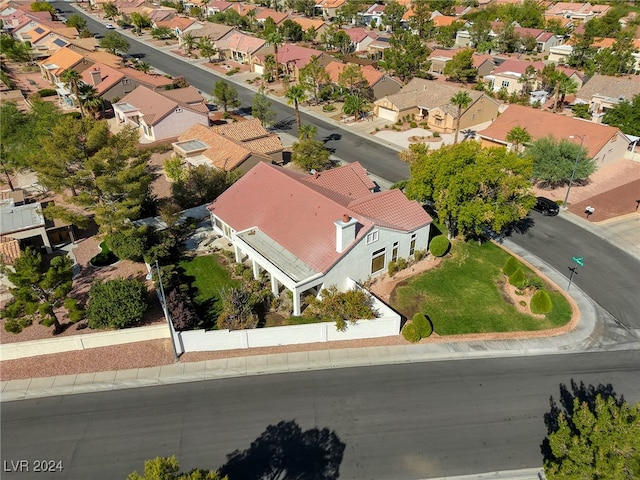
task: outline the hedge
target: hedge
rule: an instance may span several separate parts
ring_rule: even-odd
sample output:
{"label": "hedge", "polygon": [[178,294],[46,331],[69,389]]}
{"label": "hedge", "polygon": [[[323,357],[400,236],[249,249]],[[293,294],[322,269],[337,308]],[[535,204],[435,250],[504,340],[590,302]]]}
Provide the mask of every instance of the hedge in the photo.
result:
{"label": "hedge", "polygon": [[552,310],[553,306],[551,299],[548,293],[544,289],[536,291],[531,300],[531,305],[530,303],[532,313],[537,314],[548,314]]}
{"label": "hedge", "polygon": [[112,328],[124,328],[136,326],[140,323],[147,308],[146,298],[147,292],[146,284],[138,280],[118,278],[104,282],[99,281],[92,286],[89,292],[89,304],[87,310],[88,324],[91,329]]}
{"label": "hedge", "polygon": [[525,274],[521,268],[518,268],[513,274],[509,276],[509,283],[514,286],[518,288],[523,288],[525,284],[526,280]]}
{"label": "hedge", "polygon": [[417,313],[413,316],[412,321],[413,325],[417,328],[421,338],[427,338],[432,334],[433,330],[431,324],[424,314],[420,313]]}
{"label": "hedge", "polygon": [[415,325],[411,323],[407,323],[402,329],[402,334],[405,339],[411,343],[415,343],[419,342],[421,338],[420,333]]}
{"label": "hedge", "polygon": [[510,256],[505,263],[502,268],[503,273],[508,276],[510,276],[514,273],[520,268],[520,264],[516,258],[512,256]]}
{"label": "hedge", "polygon": [[442,235],[438,235],[432,239],[429,245],[429,249],[432,255],[437,257],[441,257],[447,253],[450,247],[450,242],[446,236]]}

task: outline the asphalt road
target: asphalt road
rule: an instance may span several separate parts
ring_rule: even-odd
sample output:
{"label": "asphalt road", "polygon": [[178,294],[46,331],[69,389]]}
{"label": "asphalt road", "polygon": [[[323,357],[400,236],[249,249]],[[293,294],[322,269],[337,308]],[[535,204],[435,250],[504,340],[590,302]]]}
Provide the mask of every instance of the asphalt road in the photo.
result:
{"label": "asphalt road", "polygon": [[[554,217],[546,217],[532,211],[529,217],[534,224],[523,233],[515,233],[509,238],[534,255],[543,259],[568,278],[570,274],[569,267],[577,267],[577,274],[573,276],[573,283],[578,286],[607,311],[624,327],[636,330],[640,337],[640,262],[634,257],[608,242],[560,216]],[[584,267],[577,266],[572,257],[584,257]],[[568,283],[560,286],[564,288],[568,287]]]}
{"label": "asphalt road", "polygon": [[[358,161],[372,174],[392,182],[409,178],[409,166],[398,159],[397,151],[355,135],[332,124],[302,113],[301,118],[303,124],[314,124],[318,129],[318,139],[324,139],[326,147],[330,149],[336,157],[349,162]],[[206,94],[211,94],[215,82],[221,79],[230,80],[225,76],[220,76],[184,62],[135,40],[127,37],[131,47],[127,54],[134,55],[144,55],[144,60],[160,70],[173,76],[183,76],[194,86]],[[297,136],[297,132],[294,109],[277,101],[272,101],[272,108],[277,114],[276,130]],[[107,31],[101,23],[63,2],[56,2],[54,6],[62,10],[67,18],[74,12],[82,15],[87,21],[89,31],[103,35]],[[250,114],[252,102],[255,92],[242,85],[236,85],[244,112]]]}
{"label": "asphalt road", "polygon": [[[558,397],[558,384],[583,381],[588,384],[609,383],[631,403],[640,400],[640,351],[630,351],[500,359],[466,360],[318,371],[231,379],[2,403],[2,478],[43,478],[43,474],[6,472],[9,461],[62,460],[65,471],[45,475],[52,479],[123,479],[134,470],[142,470],[143,460],[175,453],[185,470],[196,467],[218,469],[233,451],[248,449],[267,427],[284,421],[295,421],[303,430],[327,428],[335,432],[345,447],[340,469],[340,479],[416,479],[541,466],[540,444],[546,433],[542,415],[549,410],[549,396]],[[275,439],[286,433],[277,429]]]}

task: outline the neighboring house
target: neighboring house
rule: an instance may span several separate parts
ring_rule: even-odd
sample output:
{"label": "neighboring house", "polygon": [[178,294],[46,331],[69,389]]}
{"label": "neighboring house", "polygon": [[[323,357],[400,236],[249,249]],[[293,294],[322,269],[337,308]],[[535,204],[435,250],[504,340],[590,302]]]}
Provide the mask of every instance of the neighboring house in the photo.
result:
{"label": "neighboring house", "polygon": [[622,101],[631,101],[635,95],[640,95],[640,79],[634,76],[620,77],[607,76],[598,74],[594,74],[580,89],[576,95],[576,103],[588,103],[593,116],[594,121],[600,122],[605,113]]}
{"label": "neighboring house", "polygon": [[190,166],[207,165],[225,171],[229,171],[237,168],[245,173],[255,166],[258,162],[281,163],[283,147],[278,135],[268,133],[260,124],[259,119],[235,122],[233,129],[242,131],[241,137],[251,137],[244,140],[240,140],[220,132],[219,128],[211,128],[200,125],[195,125],[178,137],[178,141],[173,144],[174,152],[186,161]]}
{"label": "neighboring house", "polygon": [[[308,64],[314,56],[320,60],[321,64],[325,65],[329,62],[331,57],[324,52],[316,49],[300,46],[293,44],[282,44],[278,50],[278,62],[281,67],[284,66],[290,76],[292,81],[297,81],[300,77],[300,70]],[[262,54],[255,57],[252,66],[252,70],[256,73],[262,75],[264,72],[264,62],[267,54]]]}
{"label": "neighboring house", "polygon": [[206,8],[207,16],[211,16],[217,13],[223,12],[229,8],[233,5],[233,3],[219,0],[211,1],[211,2],[207,3]]}
{"label": "neighboring house", "polygon": [[67,47],[61,49],[46,59],[39,62],[40,71],[44,79],[55,85],[62,83],[60,77],[67,69],[72,69],[80,73],[91,66],[94,62],[86,58],[81,54]]}
{"label": "neighboring house", "polygon": [[364,28],[358,27],[356,28],[348,28],[344,29],[351,41],[351,50],[355,52],[365,52],[370,44],[377,38],[377,34],[373,31]]}
{"label": "neighboring house", "polygon": [[16,201],[12,198],[0,200],[0,242],[6,245],[2,248],[11,247],[13,251],[12,258],[16,259],[15,244],[11,241],[17,241],[21,250],[28,247],[47,253],[51,253],[54,246],[68,243],[74,239],[72,225],[61,222],[57,220],[53,221],[44,219],[43,208],[47,205],[39,202],[26,204]]}
{"label": "neighboring house", "polygon": [[316,295],[324,288],[334,286],[343,291],[348,289],[348,278],[360,282],[385,272],[390,262],[402,258],[410,258],[418,249],[427,250],[432,219],[417,202],[408,200],[399,189],[373,193],[375,186],[359,163],[354,163],[320,173],[304,174],[264,163],[259,163],[213,202],[209,207],[214,230],[233,244],[236,262],[249,261],[255,277],[264,271],[271,277],[272,294],[279,296],[283,287],[293,294],[293,315],[301,315],[302,299],[309,294]]}
{"label": "neighboring house", "polygon": [[594,18],[603,16],[609,11],[611,7],[607,5],[592,5],[588,2],[559,2],[549,6],[544,14],[547,19],[552,18],[562,17],[571,19],[575,21],[585,22]]}
{"label": "neighboring house", "polygon": [[369,7],[368,7],[366,11],[357,14],[359,24],[365,26],[371,26],[374,28],[378,28],[382,23],[383,13],[387,5],[375,3]]}
{"label": "neighboring house", "polygon": [[377,116],[394,122],[407,116],[420,121],[425,120],[428,124],[428,128],[441,132],[448,133],[455,131],[457,115],[457,107],[450,104],[450,98],[460,91],[466,91],[472,99],[471,105],[463,111],[460,121],[460,128],[467,128],[485,122],[493,120],[497,117],[499,104],[490,97],[483,93],[475,90],[465,90],[456,86],[423,79],[414,78],[397,93],[381,99],[375,102],[374,112]]}
{"label": "neighboring house", "polygon": [[289,19],[295,22],[300,25],[304,32],[308,32],[312,28],[315,33],[315,37],[313,40],[319,39],[321,35],[328,30],[329,26],[323,19],[303,17],[301,16],[290,16]]}
{"label": "neighboring house", "polygon": [[390,38],[390,35],[380,34],[374,41],[369,44],[367,51],[367,57],[371,59],[378,60],[383,60],[385,51],[391,47],[389,42]]}
{"label": "neighboring house", "polygon": [[[490,82],[493,91],[498,92],[504,89],[508,95],[519,94],[525,85],[520,80],[528,67],[533,66],[538,71],[540,67],[544,67],[541,61],[534,63],[523,61],[508,59],[498,66],[494,70],[491,74],[484,78]],[[534,80],[533,90],[537,89],[538,80]]]}
{"label": "neighboring house", "polygon": [[460,19],[454,16],[447,16],[440,14],[436,11],[431,15],[431,20],[435,28],[446,27],[444,26],[449,26],[457,22],[463,23]]}
{"label": "neighboring house", "polygon": [[175,15],[167,19],[154,22],[154,28],[167,28],[171,30],[177,38],[185,33],[202,28],[203,24],[197,21],[192,18],[179,16]]}
{"label": "neighboring house", "polygon": [[[369,86],[367,97],[372,100],[376,100],[397,93],[401,90],[402,86],[401,82],[370,65],[361,65],[361,70],[363,75]],[[348,64],[333,60],[325,68],[330,77],[331,81],[335,84],[339,84],[339,76]]]}
{"label": "neighboring house", "polygon": [[255,17],[256,21],[261,25],[264,25],[265,21],[270,18],[274,21],[276,26],[280,26],[282,22],[283,22],[288,18],[288,14],[283,12],[279,12],[275,10],[268,8],[264,8],[257,10]]}
{"label": "neighboring house", "polygon": [[560,65],[567,64],[568,60],[571,55],[573,51],[573,46],[568,44],[565,44],[552,47],[549,50],[548,62],[557,64],[555,65]]}
{"label": "neighboring house", "polygon": [[114,113],[119,124],[128,124],[133,126],[139,131],[141,143],[171,140],[175,139],[187,129],[196,124],[209,126],[208,109],[198,91],[193,87],[162,91],[155,91],[143,86],[138,86],[137,88],[113,105]]}
{"label": "neighboring house", "polygon": [[548,52],[551,48],[560,44],[563,38],[561,36],[557,36],[552,33],[541,29],[532,28],[514,27],[514,34],[519,35],[521,39],[525,37],[530,37],[536,40],[537,50],[539,52]]}
{"label": "neighboring house", "polygon": [[[208,22],[198,28],[194,28],[187,33],[192,36],[197,42],[202,38],[208,37],[214,44],[233,31],[240,33],[234,27],[216,23]],[[179,45],[181,49],[184,44],[184,34],[178,37]]]}
{"label": "neighboring house", "polygon": [[97,63],[90,68],[83,71],[81,75],[84,82],[95,87],[101,98],[110,102],[120,99],[127,95],[140,85],[147,87],[153,90],[159,89],[163,89],[167,86],[172,85],[172,80],[163,76],[147,74],[131,68],[127,68],[115,69],[105,64]]}
{"label": "neighboring house", "polygon": [[333,19],[336,15],[338,10],[347,0],[320,0],[314,5],[324,19]]}
{"label": "neighboring house", "polygon": [[317,40],[322,34],[328,30],[329,26],[323,19],[303,17],[301,16],[290,16],[289,19],[295,22],[300,25],[304,32],[308,32],[312,27],[316,37],[312,40]]}
{"label": "neighboring house", "polygon": [[218,55],[222,58],[232,60],[250,65],[255,56],[262,54],[274,53],[274,48],[264,40],[259,38],[250,36],[234,30],[216,42],[216,47],[218,50]]}
{"label": "neighboring house", "polygon": [[531,136],[533,141],[550,135],[558,140],[574,138],[575,141],[581,141],[575,136],[584,135],[583,146],[588,150],[588,155],[594,159],[599,166],[609,163],[624,157],[630,142],[629,138],[617,128],[573,117],[569,117],[523,106],[512,104],[486,129],[477,133],[481,140],[483,146],[494,146],[499,145],[511,148],[512,146],[506,139],[509,131],[515,127],[525,128]]}

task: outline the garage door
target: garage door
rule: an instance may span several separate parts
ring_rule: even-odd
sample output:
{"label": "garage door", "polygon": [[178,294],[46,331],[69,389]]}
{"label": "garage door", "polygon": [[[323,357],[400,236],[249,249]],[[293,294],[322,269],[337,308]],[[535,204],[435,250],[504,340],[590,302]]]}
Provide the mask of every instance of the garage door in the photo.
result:
{"label": "garage door", "polygon": [[260,75],[264,74],[264,65],[257,64],[253,64],[255,73]]}
{"label": "garage door", "polygon": [[382,118],[383,119],[395,122],[397,113],[396,111],[386,108],[382,107],[378,107],[378,117]]}

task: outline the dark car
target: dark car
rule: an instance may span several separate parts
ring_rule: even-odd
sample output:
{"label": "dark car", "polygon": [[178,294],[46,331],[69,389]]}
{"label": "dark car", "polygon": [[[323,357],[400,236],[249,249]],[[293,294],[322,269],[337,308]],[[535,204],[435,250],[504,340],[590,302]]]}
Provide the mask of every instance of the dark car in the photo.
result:
{"label": "dark car", "polygon": [[559,211],[559,207],[557,203],[545,197],[537,197],[535,206],[532,208],[546,216],[553,216],[558,215]]}

